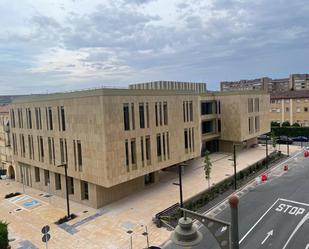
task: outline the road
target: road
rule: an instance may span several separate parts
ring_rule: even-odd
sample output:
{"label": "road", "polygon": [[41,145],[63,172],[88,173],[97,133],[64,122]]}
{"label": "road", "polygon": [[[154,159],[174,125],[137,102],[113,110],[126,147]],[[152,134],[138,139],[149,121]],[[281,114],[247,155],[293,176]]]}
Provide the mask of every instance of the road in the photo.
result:
{"label": "road", "polygon": [[[252,183],[245,187],[247,191],[242,191],[239,204],[239,227],[240,249],[253,249],[257,248],[262,249],[266,248],[285,249],[309,249],[309,191],[309,157],[305,158],[301,152],[291,158],[285,163],[272,170],[269,181],[256,186],[256,183]],[[193,249],[218,249],[220,248],[214,238],[206,228],[200,226],[200,231],[203,233],[204,237],[200,245],[191,248]],[[229,208],[223,209],[220,206],[207,215],[217,213],[214,217],[228,222],[230,221],[230,212]],[[162,248],[167,249],[180,249],[181,247],[176,246],[169,242]],[[287,164],[289,167],[289,171],[283,171],[283,166]]]}

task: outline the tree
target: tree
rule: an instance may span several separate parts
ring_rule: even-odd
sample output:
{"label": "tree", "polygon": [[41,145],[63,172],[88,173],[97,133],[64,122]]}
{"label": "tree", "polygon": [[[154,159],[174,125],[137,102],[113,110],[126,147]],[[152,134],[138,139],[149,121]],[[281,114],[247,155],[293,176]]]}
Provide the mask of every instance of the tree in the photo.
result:
{"label": "tree", "polygon": [[210,160],[209,155],[210,154],[209,151],[207,151],[205,152],[204,161],[204,167],[205,177],[207,181],[208,179],[208,188],[210,188],[210,176],[211,172],[212,164]]}
{"label": "tree", "polygon": [[292,127],[301,127],[297,122],[293,124]]}
{"label": "tree", "polygon": [[282,123],[282,127],[290,127],[290,122],[288,121],[286,121]]}
{"label": "tree", "polygon": [[271,123],[271,127],[280,127],[280,123],[276,122],[277,121],[272,121]]}
{"label": "tree", "polygon": [[8,248],[9,244],[8,235],[8,226],[7,228],[8,224],[6,222],[0,221],[0,248],[3,249],[1,248],[5,249]]}

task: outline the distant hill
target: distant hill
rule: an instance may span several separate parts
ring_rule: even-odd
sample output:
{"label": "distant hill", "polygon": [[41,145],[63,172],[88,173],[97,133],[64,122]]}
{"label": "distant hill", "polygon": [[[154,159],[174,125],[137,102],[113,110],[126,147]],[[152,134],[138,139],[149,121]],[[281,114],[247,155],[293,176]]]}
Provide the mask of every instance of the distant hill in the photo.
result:
{"label": "distant hill", "polygon": [[0,95],[0,105],[6,105],[11,103],[14,98],[24,96],[22,95]]}

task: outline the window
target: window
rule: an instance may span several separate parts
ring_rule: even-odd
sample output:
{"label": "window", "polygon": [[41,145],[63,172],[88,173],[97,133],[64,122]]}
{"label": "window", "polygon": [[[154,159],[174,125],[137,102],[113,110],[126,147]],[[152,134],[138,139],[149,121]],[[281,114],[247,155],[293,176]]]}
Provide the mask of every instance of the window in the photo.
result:
{"label": "window", "polygon": [[21,108],[18,108],[17,111],[18,116],[18,120],[19,128],[23,128],[23,113]]}
{"label": "window", "polygon": [[214,131],[213,123],[212,119],[211,121],[203,121],[202,124],[202,134],[210,133]]}
{"label": "window", "polygon": [[72,177],[68,177],[68,190],[69,194],[74,195],[74,179]]}
{"label": "window", "polygon": [[248,123],[249,131],[250,134],[253,133],[253,117],[249,117],[248,119]]}
{"label": "window", "polygon": [[84,181],[81,181],[81,199],[84,200],[89,200],[89,196],[88,183]]}
{"label": "window", "polygon": [[304,107],[304,112],[308,112],[308,107]]}
{"label": "window", "polygon": [[130,125],[129,110],[129,104],[127,103],[123,105],[124,122],[124,130],[130,130]]}
{"label": "window", "polygon": [[44,149],[43,140],[42,136],[38,136],[37,139],[38,149],[39,161],[44,162]]}
{"label": "window", "polygon": [[222,120],[218,119],[218,132],[221,132],[221,121]]}
{"label": "window", "polygon": [[140,124],[140,128],[145,128],[145,116],[144,103],[139,103],[139,114]]}
{"label": "window", "polygon": [[38,129],[42,129],[42,125],[41,114],[41,109],[36,107],[35,110],[35,118],[36,128]]}
{"label": "window", "polygon": [[129,164],[129,149],[128,140],[126,140],[125,143],[125,157],[126,165],[128,168]]}
{"label": "window", "polygon": [[34,146],[33,139],[33,135],[28,135],[28,144],[29,158],[33,160],[34,160]]}
{"label": "window", "polygon": [[135,127],[135,114],[134,107],[134,103],[131,103],[131,107],[132,121],[132,128],[134,131]]}
{"label": "window", "polygon": [[150,136],[146,136],[146,159],[148,164],[152,163],[151,162],[151,149]]}
{"label": "window", "polygon": [[146,114],[147,124],[147,128],[149,128],[149,105],[150,104],[146,103]]}
{"label": "window", "polygon": [[161,148],[161,135],[159,134],[158,133],[156,138],[157,144],[157,156],[159,159],[160,161],[162,153]]}
{"label": "window", "polygon": [[252,113],[253,111],[253,99],[252,98],[248,98],[248,113]]}
{"label": "window", "polygon": [[57,173],[55,173],[55,186],[56,190],[61,190],[61,175]]}
{"label": "window", "polygon": [[79,140],[75,141],[77,142],[77,160],[78,158],[77,162],[79,163],[77,163],[79,171],[82,171],[82,152],[81,141]]}
{"label": "window", "polygon": [[159,119],[160,123],[159,121],[161,127],[162,125],[162,102],[159,102]]}
{"label": "window", "polygon": [[13,147],[13,153],[14,155],[18,155],[18,151],[17,144],[16,134],[14,133],[12,133],[12,137]]}
{"label": "window", "polygon": [[217,101],[218,105],[218,114],[221,114],[221,102],[219,101]]}
{"label": "window", "polygon": [[207,102],[201,102],[201,115],[206,115],[213,114],[213,102],[209,102],[209,101]]}
{"label": "window", "polygon": [[15,116],[14,109],[11,109],[10,113],[11,123],[12,128],[15,128],[16,127],[15,120]]}
{"label": "window", "polygon": [[22,134],[20,134],[20,142],[21,156],[24,157],[25,157],[25,144],[24,135]]}
{"label": "window", "polygon": [[164,125],[168,125],[168,109],[167,102],[164,102],[163,105],[163,113],[164,121]]}
{"label": "window", "polygon": [[35,180],[36,182],[40,182],[40,169],[38,167],[34,167],[35,171]]}
{"label": "window", "polygon": [[61,106],[60,109],[61,124],[61,126],[62,131],[65,131],[66,129],[65,115],[65,111],[63,106]]}
{"label": "window", "polygon": [[186,128],[184,131],[184,141],[185,151],[188,152],[188,131]]}
{"label": "window", "polygon": [[133,139],[131,141],[131,162],[132,164],[136,164],[136,141],[137,140]]}
{"label": "window", "polygon": [[285,109],[285,112],[289,112],[289,108],[287,106]]}
{"label": "window", "polygon": [[44,182],[45,186],[48,186],[50,182],[49,171],[44,169]]}
{"label": "window", "polygon": [[255,119],[255,132],[258,132],[260,129],[260,121],[259,116],[256,116]]}
{"label": "window", "polygon": [[193,121],[193,103],[191,100],[189,103],[189,110],[190,116],[189,114],[190,118],[190,121]]}
{"label": "window", "polygon": [[53,124],[52,111],[52,107],[46,107],[46,120],[47,130],[53,130]]}
{"label": "window", "polygon": [[186,121],[186,103],[187,102],[183,101],[183,119],[185,123]]}
{"label": "window", "polygon": [[158,120],[158,104],[156,101],[155,106],[155,115],[156,125],[157,127],[159,123]]}
{"label": "window", "polygon": [[259,112],[259,98],[255,98],[254,108],[255,106],[255,112]]}
{"label": "window", "polygon": [[163,132],[162,137],[163,146],[162,144],[163,148],[163,152],[164,160],[166,160],[166,148],[165,139],[165,135]]}
{"label": "window", "polygon": [[67,163],[67,144],[66,139],[60,138],[60,159],[62,164]]}
{"label": "window", "polygon": [[28,129],[32,129],[32,124],[31,109],[30,108],[26,108],[26,115],[27,127]]}
{"label": "window", "polygon": [[140,141],[141,143],[141,159],[143,166],[144,164],[144,140],[142,136]]}

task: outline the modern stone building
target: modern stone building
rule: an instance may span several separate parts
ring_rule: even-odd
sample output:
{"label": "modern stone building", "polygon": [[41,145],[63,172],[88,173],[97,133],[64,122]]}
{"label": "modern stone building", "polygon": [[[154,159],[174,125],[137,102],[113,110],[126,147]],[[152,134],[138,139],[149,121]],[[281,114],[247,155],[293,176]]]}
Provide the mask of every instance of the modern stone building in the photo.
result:
{"label": "modern stone building", "polygon": [[289,78],[273,79],[266,77],[261,78],[252,80],[228,81],[221,82],[221,91],[241,91],[246,90],[244,91],[253,90],[266,91],[270,93],[273,93],[294,90],[296,91],[301,90],[309,90],[309,74],[291,74]]}
{"label": "modern stone building", "polygon": [[271,94],[270,111],[270,121],[278,122],[280,124],[286,121],[290,121],[290,124],[297,123],[302,126],[309,126],[309,90],[304,90],[302,91],[291,91],[275,93]]}
{"label": "modern stone building", "polygon": [[269,95],[264,92],[227,92],[199,93],[192,91],[172,90],[103,89],[52,94],[44,96],[30,96],[16,99],[10,107],[10,118],[13,154],[16,165],[16,176],[18,181],[23,181],[26,185],[46,191],[50,189],[53,194],[64,196],[65,190],[64,168],[57,165],[68,164],[69,190],[71,199],[93,207],[99,207],[128,195],[150,184],[155,184],[158,180],[160,170],[200,156],[206,149],[212,151],[231,151],[233,144],[243,142],[245,147],[256,143],[256,137],[269,131]]}
{"label": "modern stone building", "polygon": [[131,84],[129,85],[129,89],[141,89],[146,90],[150,89],[155,90],[178,90],[193,91],[198,93],[202,93],[207,92],[207,84],[205,83],[186,82],[174,81],[154,81],[152,82],[147,82],[143,83]]}
{"label": "modern stone building", "polygon": [[15,173],[14,165],[12,160],[11,139],[10,135],[9,114],[9,107],[6,105],[1,105],[0,108],[0,169],[4,169],[6,171],[6,175],[10,178],[15,178]]}

